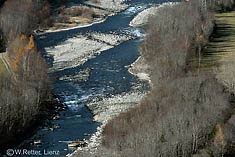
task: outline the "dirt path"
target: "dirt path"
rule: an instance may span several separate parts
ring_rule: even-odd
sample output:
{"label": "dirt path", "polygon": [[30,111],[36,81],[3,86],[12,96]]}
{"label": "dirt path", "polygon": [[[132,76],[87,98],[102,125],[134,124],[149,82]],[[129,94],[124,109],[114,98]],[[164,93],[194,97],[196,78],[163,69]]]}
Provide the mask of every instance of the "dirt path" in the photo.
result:
{"label": "dirt path", "polygon": [[6,58],[6,53],[0,53],[0,58],[5,66],[5,67],[9,74],[13,74],[13,72],[9,63]]}

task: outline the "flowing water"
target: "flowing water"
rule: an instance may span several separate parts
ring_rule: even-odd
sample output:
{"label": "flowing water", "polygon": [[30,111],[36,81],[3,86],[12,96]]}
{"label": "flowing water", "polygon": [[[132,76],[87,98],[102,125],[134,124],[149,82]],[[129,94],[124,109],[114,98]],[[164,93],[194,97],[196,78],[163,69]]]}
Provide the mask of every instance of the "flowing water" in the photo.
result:
{"label": "flowing water", "polygon": [[[50,125],[59,127],[53,131],[48,130],[48,127],[43,126],[39,128],[34,136],[24,142],[25,143],[19,147],[23,149],[34,150],[48,150],[59,151],[60,156],[64,156],[67,154],[72,152],[74,150],[68,148],[67,143],[77,139],[86,139],[90,137],[83,135],[86,133],[91,134],[95,132],[97,127],[99,124],[93,121],[93,116],[92,114],[85,105],[90,99],[97,98],[108,97],[112,95],[120,94],[128,92],[139,83],[143,87],[138,90],[143,90],[147,88],[147,83],[139,80],[128,72],[127,66],[134,62],[138,56],[138,44],[142,36],[141,32],[141,28],[133,28],[128,25],[137,13],[149,7],[153,4],[159,4],[168,1],[166,0],[128,0],[127,2],[130,6],[125,10],[115,15],[110,17],[104,22],[83,28],[79,28],[46,34],[44,38],[38,41],[40,45],[44,48],[59,45],[64,41],[76,35],[96,31],[94,32],[108,33],[115,32],[119,34],[131,34],[137,36],[137,39],[127,41],[113,48],[103,52],[103,53],[95,58],[88,61],[81,66],[60,71],[52,74],[58,76],[70,76],[72,77],[85,68],[93,68],[87,81],[82,81],[78,82],[58,80],[55,83],[53,92],[60,97],[62,103],[67,105],[68,109],[60,112],[60,119],[56,120],[52,120]],[[31,140],[41,140],[41,144],[38,145],[30,144]],[[48,61],[53,63],[53,58]]]}

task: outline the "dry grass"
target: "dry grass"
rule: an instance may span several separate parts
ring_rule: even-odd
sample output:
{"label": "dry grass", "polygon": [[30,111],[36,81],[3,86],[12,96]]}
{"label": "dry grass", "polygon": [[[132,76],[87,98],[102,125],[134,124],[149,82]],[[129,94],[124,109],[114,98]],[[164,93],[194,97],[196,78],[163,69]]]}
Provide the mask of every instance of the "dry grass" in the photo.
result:
{"label": "dry grass", "polygon": [[92,3],[99,5],[100,3],[100,1],[98,0],[92,0]]}
{"label": "dry grass", "polygon": [[0,60],[0,77],[6,74],[7,72],[7,71],[4,64],[3,63],[1,59]]}
{"label": "dry grass", "polygon": [[92,19],[95,13],[93,9],[91,8],[86,7],[82,6],[78,6],[76,7],[66,8],[63,10],[63,14],[66,15],[73,16],[71,17],[76,17],[80,16],[83,17],[90,18]]}
{"label": "dry grass", "polygon": [[50,30],[54,31],[52,30],[62,29],[75,27],[78,25],[75,23],[69,23],[71,24],[67,23],[54,23],[53,27],[49,28],[49,30]]}
{"label": "dry grass", "polygon": [[88,24],[94,21],[95,14],[96,15],[103,15],[104,13],[105,12],[98,9],[93,9],[88,7],[82,6],[73,6],[75,7],[67,8],[63,7],[59,9],[59,12],[61,12],[57,15],[56,22],[50,30],[53,30],[67,28],[75,27],[75,26]]}
{"label": "dry grass", "polygon": [[233,12],[228,12],[216,14],[216,36],[213,37],[211,43],[210,41],[207,45],[207,50],[206,48],[204,52],[205,52],[204,57],[202,57],[201,64],[201,68],[212,69],[214,70],[219,81],[223,83],[223,85],[227,87],[229,91],[235,93],[235,72],[234,68],[235,64],[235,33],[235,11],[231,11]]}
{"label": "dry grass", "polygon": [[78,16],[80,17],[71,17],[70,20],[71,23],[75,23],[79,22],[84,23],[91,23],[92,21],[92,19],[84,17]]}

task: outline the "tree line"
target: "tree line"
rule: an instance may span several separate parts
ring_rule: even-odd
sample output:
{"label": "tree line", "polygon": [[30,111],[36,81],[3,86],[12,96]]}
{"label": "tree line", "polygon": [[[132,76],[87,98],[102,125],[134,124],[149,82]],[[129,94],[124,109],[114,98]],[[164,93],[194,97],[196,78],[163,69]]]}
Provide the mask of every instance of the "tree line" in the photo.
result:
{"label": "tree line", "polygon": [[0,50],[5,51],[7,50],[5,59],[9,63],[13,73],[8,73],[0,77],[0,141],[1,151],[10,142],[15,140],[16,135],[23,134],[27,128],[30,128],[42,115],[47,102],[51,100],[50,84],[50,80],[47,74],[48,68],[47,64],[41,55],[40,51],[34,37],[33,32],[38,26],[42,26],[48,25],[48,21],[50,21],[51,9],[50,11],[49,3],[45,0],[7,0],[1,8],[0,11]]}

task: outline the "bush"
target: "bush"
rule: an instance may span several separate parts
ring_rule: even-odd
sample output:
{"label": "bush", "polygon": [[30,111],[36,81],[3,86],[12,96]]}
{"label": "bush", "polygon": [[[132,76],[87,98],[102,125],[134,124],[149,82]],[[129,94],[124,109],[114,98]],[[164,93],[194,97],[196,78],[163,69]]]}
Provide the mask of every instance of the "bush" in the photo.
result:
{"label": "bush", "polygon": [[53,20],[51,16],[52,13],[50,4],[49,3],[45,3],[37,10],[39,10],[38,13],[39,22],[38,22],[40,26],[44,28],[45,27],[51,27],[53,24]]}
{"label": "bush", "polygon": [[69,17],[67,15],[59,14],[56,19],[56,22],[63,23],[68,23],[69,21]]}
{"label": "bush", "polygon": [[0,52],[5,52],[6,48],[6,39],[2,31],[0,29]]}
{"label": "bush", "polygon": [[78,7],[66,8],[63,13],[66,15],[75,16],[73,17],[77,16],[80,16],[91,19],[93,18],[95,14],[93,9],[84,7],[80,6],[82,7]]}

